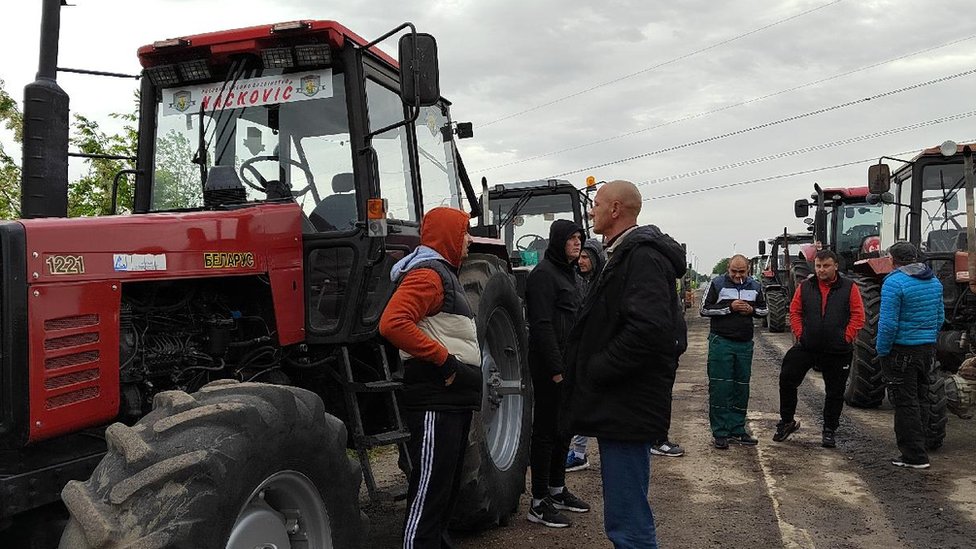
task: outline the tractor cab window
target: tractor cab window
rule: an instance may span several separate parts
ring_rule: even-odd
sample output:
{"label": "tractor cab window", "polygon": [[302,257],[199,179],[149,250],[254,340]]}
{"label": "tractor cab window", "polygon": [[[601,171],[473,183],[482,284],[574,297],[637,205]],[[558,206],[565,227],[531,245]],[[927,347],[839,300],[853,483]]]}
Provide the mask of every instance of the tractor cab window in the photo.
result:
{"label": "tractor cab window", "polygon": [[[387,200],[387,219],[403,222],[418,222],[416,199],[410,165],[408,126],[403,125],[377,135],[372,138],[372,146],[376,154],[381,197]],[[374,131],[396,123],[404,119],[405,112],[401,98],[396,92],[371,79],[366,82],[366,89],[370,129]]]}
{"label": "tractor cab window", "polygon": [[451,127],[446,107],[439,105],[422,108],[415,125],[424,207],[424,212],[439,206],[460,207],[460,198],[458,181],[454,158],[454,144],[451,138]]}
{"label": "tractor cab window", "polygon": [[[298,202],[318,231],[348,230],[354,227],[358,218],[343,75],[332,69],[285,73],[280,69],[259,72],[245,68],[238,79],[163,89],[158,109],[156,151],[152,203],[152,210],[175,210],[209,206],[208,201],[251,202],[293,200]],[[210,192],[204,194],[205,178],[209,181]]]}
{"label": "tractor cab window", "polygon": [[965,238],[965,213],[963,165],[959,163],[953,164],[931,164],[924,167],[921,173],[921,242],[924,250],[928,252],[952,252],[965,249],[962,239]]}
{"label": "tractor cab window", "polygon": [[881,206],[864,204],[844,204],[837,211],[836,240],[835,244],[837,253],[854,260],[860,253],[869,251],[864,248],[867,239],[878,236],[881,222]]}
{"label": "tractor cab window", "polygon": [[523,265],[532,265],[542,258],[548,245],[549,228],[553,221],[560,219],[575,221],[573,207],[574,197],[567,193],[549,194],[536,194],[529,197],[512,193],[511,195],[490,200],[490,223],[500,225],[507,248],[511,254],[520,254]]}

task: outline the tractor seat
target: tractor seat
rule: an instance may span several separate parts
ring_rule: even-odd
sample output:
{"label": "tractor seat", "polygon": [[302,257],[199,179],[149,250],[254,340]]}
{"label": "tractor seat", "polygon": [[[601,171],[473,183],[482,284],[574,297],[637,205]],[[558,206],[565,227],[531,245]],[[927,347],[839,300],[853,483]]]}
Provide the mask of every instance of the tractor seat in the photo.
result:
{"label": "tractor seat", "polygon": [[332,178],[332,189],[334,194],[327,196],[314,208],[309,217],[313,225],[320,231],[348,230],[355,226],[358,217],[354,178],[352,173],[339,173]]}
{"label": "tractor seat", "polygon": [[961,231],[951,229],[946,230],[934,230],[928,233],[926,240],[926,252],[952,252],[956,251],[957,236]]}

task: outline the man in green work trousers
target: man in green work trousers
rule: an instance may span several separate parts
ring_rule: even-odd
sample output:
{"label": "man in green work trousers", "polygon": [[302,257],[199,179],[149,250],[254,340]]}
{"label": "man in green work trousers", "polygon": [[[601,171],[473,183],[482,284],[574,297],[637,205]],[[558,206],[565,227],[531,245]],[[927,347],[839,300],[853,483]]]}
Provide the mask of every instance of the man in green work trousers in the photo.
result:
{"label": "man in green work trousers", "polygon": [[745,430],[745,421],[748,404],[753,348],[753,318],[766,316],[767,312],[765,298],[760,284],[748,276],[749,263],[747,258],[741,255],[735,255],[729,259],[728,273],[713,279],[703,300],[700,314],[710,319],[709,348],[707,367],[709,379],[709,419],[716,449],[727,450],[730,442],[745,445],[755,445],[759,442]]}

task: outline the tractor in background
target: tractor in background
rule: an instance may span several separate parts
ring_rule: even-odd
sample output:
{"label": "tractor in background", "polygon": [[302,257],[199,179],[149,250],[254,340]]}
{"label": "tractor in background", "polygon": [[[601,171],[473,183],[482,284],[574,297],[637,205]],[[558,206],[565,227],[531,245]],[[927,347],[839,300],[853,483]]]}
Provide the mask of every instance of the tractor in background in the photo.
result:
{"label": "tractor in background", "polygon": [[[0,536],[8,547],[46,547],[61,534],[56,514],[62,499],[70,515],[60,546],[74,549],[120,547],[359,547],[365,542],[366,525],[358,499],[364,475],[370,498],[394,497],[373,480],[369,449],[408,441],[398,406],[400,355],[378,336],[377,323],[393,288],[390,267],[420,244],[420,218],[430,207],[448,205],[481,213],[455,142],[471,128],[451,121],[450,103],[439,94],[436,41],[406,23],[370,42],[334,21],[301,20],[162,40],[140,48],[138,151],[124,175],[134,177],[133,212],[122,215],[67,219],[69,99],[56,80],[60,0],[44,0],[39,78],[25,89],[22,220],[0,223]],[[508,520],[524,490],[532,406],[523,315],[504,244],[492,226],[480,226],[459,276],[476,316],[484,379],[483,403],[471,426],[454,526],[479,529]],[[376,45],[403,31],[396,60]]]}
{"label": "tractor in background", "polygon": [[766,297],[768,312],[766,323],[770,332],[778,333],[789,330],[789,305],[798,284],[810,274],[808,262],[812,262],[815,251],[812,233],[789,233],[785,227],[782,233],[766,241],[759,241],[758,251],[760,256],[766,255],[769,243],[768,259],[762,271],[760,281]]}
{"label": "tractor in background", "polygon": [[497,184],[489,190],[483,181],[482,203],[483,215],[482,225],[498,227],[499,236],[505,243],[513,269],[519,295],[524,298],[525,283],[530,271],[542,258],[548,246],[549,228],[553,221],[560,219],[571,220],[584,229],[586,239],[590,234],[588,211],[591,200],[589,193],[597,184],[589,178],[586,192],[581,191],[566,180],[554,179]]}
{"label": "tractor in background", "polygon": [[[889,159],[903,163],[895,171],[881,161],[868,170],[869,193],[866,200],[882,207],[880,245],[884,250],[897,241],[908,241],[918,246],[925,254],[925,260],[942,283],[946,319],[936,343],[937,368],[930,374],[930,389],[922,405],[929,408],[929,423],[926,427],[927,446],[938,448],[944,440],[948,410],[964,417],[971,416],[976,392],[976,273],[976,225],[973,218],[973,189],[976,184],[972,157],[976,144],[959,145],[950,141],[939,147],[927,148],[910,160]],[[867,321],[859,336],[846,399],[849,404],[862,407],[877,407],[884,398],[884,385],[874,347],[880,302],[865,300]],[[883,256],[858,261],[853,269],[862,276],[872,293],[878,293],[884,278],[893,268],[890,257]]]}

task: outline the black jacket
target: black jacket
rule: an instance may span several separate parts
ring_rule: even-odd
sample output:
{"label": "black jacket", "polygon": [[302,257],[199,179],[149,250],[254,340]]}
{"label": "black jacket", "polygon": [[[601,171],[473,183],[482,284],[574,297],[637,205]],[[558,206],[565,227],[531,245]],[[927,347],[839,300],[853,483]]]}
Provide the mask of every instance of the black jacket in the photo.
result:
{"label": "black jacket", "polygon": [[851,279],[838,275],[836,280],[829,289],[824,307],[820,284],[816,276],[811,276],[801,284],[800,297],[802,301],[802,330],[799,343],[804,348],[811,351],[832,354],[844,354],[852,351],[852,345],[846,341],[845,334],[851,315],[851,294],[854,283]]}
{"label": "black jacket", "polygon": [[575,261],[571,262],[566,259],[565,244],[573,234],[583,232],[579,226],[569,220],[555,220],[550,227],[549,244],[544,257],[528,276],[526,283],[526,300],[529,329],[529,365],[534,379],[547,379],[564,372],[563,354],[569,332],[574,322],[580,303],[580,299],[576,284]]}
{"label": "black jacket", "polygon": [[569,404],[565,428],[574,433],[626,441],[651,442],[667,436],[670,413],[670,393],[675,374],[682,310],[676,297],[676,279],[685,273],[685,253],[678,243],[652,225],[634,229],[619,245],[585,300],[566,351],[566,397]]}
{"label": "black jacket", "polygon": [[[765,297],[760,283],[749,276],[741,284],[737,284],[727,275],[721,275],[712,280],[702,301],[700,312],[702,316],[710,319],[710,333],[735,341],[745,342],[752,341],[754,332],[753,318],[766,316],[768,312]],[[744,315],[732,310],[730,305],[737,299],[749,302],[753,309],[753,315]]]}

